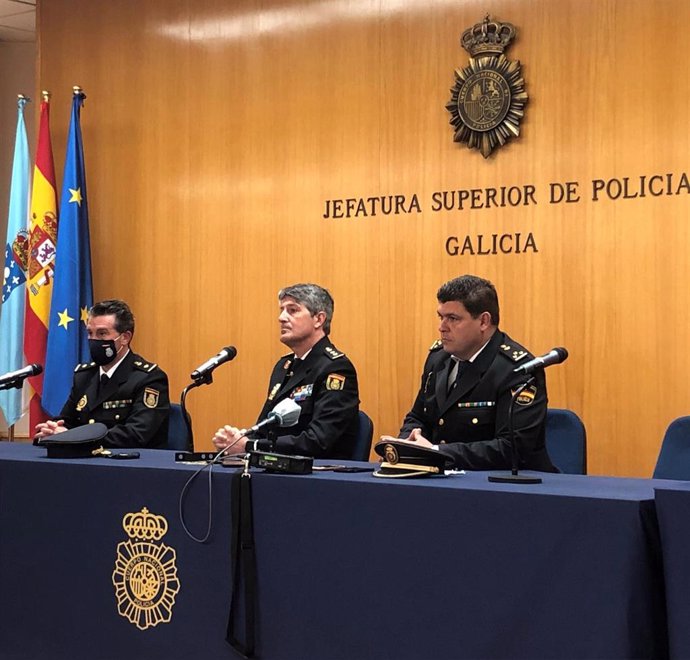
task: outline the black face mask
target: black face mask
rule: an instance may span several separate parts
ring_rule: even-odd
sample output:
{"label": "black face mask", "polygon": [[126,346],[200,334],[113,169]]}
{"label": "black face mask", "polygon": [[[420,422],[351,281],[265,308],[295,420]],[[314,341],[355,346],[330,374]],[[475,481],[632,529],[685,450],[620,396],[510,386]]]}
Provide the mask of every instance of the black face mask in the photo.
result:
{"label": "black face mask", "polygon": [[89,339],[89,348],[92,359],[97,365],[102,366],[111,362],[115,359],[117,352],[115,345],[115,341],[112,339]]}

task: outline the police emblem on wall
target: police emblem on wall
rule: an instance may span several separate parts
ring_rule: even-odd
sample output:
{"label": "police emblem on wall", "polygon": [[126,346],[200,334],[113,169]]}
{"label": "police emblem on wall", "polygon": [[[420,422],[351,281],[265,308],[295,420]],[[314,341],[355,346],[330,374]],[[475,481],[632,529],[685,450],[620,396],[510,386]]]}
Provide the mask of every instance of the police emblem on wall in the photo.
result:
{"label": "police emblem on wall", "polygon": [[159,541],[167,533],[168,523],[163,516],[151,514],[145,507],[138,513],[128,513],[123,517],[122,526],[130,538],[126,541],[118,544],[116,564],[112,576],[119,614],[142,630],[164,623],[170,623],[176,595],[181,587],[177,574],[175,550]]}
{"label": "police emblem on wall", "polygon": [[519,126],[528,97],[524,90],[524,81],[521,74],[520,61],[508,61],[503,53],[517,34],[513,24],[494,21],[488,16],[483,21],[464,31],[460,43],[470,53],[469,66],[455,71],[455,83],[451,90],[451,98],[446,107],[451,114],[450,122],[454,129],[454,141],[467,143],[468,148],[477,148],[486,159],[497,148],[505,144],[508,139],[519,135]]}

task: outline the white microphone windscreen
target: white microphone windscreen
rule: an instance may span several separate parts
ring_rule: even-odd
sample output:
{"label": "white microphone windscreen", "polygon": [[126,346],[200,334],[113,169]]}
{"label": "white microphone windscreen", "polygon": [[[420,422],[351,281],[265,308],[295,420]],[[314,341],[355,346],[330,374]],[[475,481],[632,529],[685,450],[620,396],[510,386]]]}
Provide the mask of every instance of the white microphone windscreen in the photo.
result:
{"label": "white microphone windscreen", "polygon": [[280,418],[280,427],[288,427],[296,425],[298,423],[301,412],[300,406],[292,399],[285,399],[276,405],[272,411],[274,413]]}

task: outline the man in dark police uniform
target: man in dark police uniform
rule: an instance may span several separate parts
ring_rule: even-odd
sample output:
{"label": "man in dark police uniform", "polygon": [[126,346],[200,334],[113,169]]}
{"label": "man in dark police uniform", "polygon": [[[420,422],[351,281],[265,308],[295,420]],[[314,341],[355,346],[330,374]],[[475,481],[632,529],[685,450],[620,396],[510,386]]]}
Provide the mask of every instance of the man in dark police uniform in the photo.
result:
{"label": "man in dark police uniform", "polygon": [[234,454],[256,449],[323,458],[350,458],[357,431],[359,401],[357,375],[352,362],[329,341],[329,336],[334,304],[328,290],[314,284],[297,284],[283,289],[278,294],[280,310],[280,341],[290,348],[293,352],[280,358],[274,368],[270,378],[267,399],[257,419],[262,421],[280,401],[290,398],[301,407],[298,425],[284,429],[277,429],[274,443],[267,437],[246,440],[237,427],[227,425],[219,429],[212,440],[217,448],[227,448],[227,453]]}
{"label": "man in dark police uniform", "polygon": [[[511,468],[511,450],[509,434],[509,410],[513,391],[525,378],[513,371],[521,363],[533,357],[528,351],[499,329],[499,308],[497,292],[491,282],[472,275],[465,275],[445,283],[437,292],[440,339],[432,345],[424,367],[420,390],[412,408],[406,416],[399,434],[401,439],[441,451],[457,468],[479,470]],[[545,422],[547,406],[546,384],[543,371],[538,371],[534,382],[519,395],[514,405],[513,424],[521,468],[555,472],[545,448]]]}
{"label": "man in dark police uniform", "polygon": [[58,419],[36,425],[36,437],[43,438],[85,424],[101,422],[109,428],[102,444],[106,447],[131,447],[164,448],[167,440],[169,409],[168,379],[166,374],[155,364],[133,353],[129,348],[134,332],[134,316],[126,303],[119,300],[107,300],[94,305],[89,312],[87,331],[92,362],[78,365],[75,370],[72,389]]}

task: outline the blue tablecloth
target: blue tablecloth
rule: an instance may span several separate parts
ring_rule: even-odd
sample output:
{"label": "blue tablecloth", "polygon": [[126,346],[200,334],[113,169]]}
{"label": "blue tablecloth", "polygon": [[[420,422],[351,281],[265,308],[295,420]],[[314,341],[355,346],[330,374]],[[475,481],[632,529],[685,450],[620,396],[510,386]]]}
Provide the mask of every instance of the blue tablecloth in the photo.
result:
{"label": "blue tablecloth", "polygon": [[[384,480],[371,475],[324,472],[303,477],[257,473],[252,478],[259,587],[259,658],[392,658],[597,658],[666,657],[667,645],[663,579],[652,481],[546,474],[541,485],[521,486],[488,483],[485,472],[422,480]],[[174,463],[171,451],[144,451],[134,462],[108,459],[58,460],[44,458],[45,450],[25,445],[0,443],[0,658],[167,658],[236,658],[224,639],[230,595],[230,478],[233,470],[214,468],[212,487],[212,535],[206,544],[197,544],[185,535],[178,517],[179,493],[196,467]],[[160,563],[176,555],[157,579],[176,589],[169,620],[146,626],[142,603],[135,600],[129,611],[140,627],[120,613],[113,575],[139,565],[123,552],[124,543],[134,543],[123,526],[125,516],[145,509],[167,521],[166,535],[139,548],[161,548]],[[208,484],[205,472],[194,482],[184,507],[196,535],[204,533],[208,508]],[[148,528],[130,524],[129,532],[144,534]],[[165,618],[165,607],[159,606],[152,618]]]}
{"label": "blue tablecloth", "polygon": [[670,657],[679,659],[690,658],[690,482],[655,481],[656,487],[656,505],[662,542],[664,571],[666,582],[666,593],[668,616],[669,644]]}

